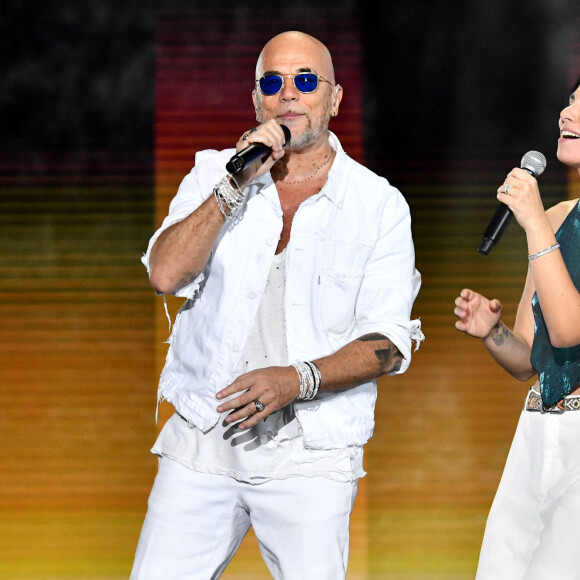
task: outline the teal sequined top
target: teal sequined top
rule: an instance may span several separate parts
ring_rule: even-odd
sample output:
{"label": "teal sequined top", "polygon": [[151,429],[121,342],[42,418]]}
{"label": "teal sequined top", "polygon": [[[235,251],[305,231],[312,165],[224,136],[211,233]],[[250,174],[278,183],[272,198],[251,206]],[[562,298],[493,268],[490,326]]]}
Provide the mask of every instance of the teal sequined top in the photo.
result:
{"label": "teal sequined top", "polygon": [[[553,347],[550,343],[548,333],[536,293],[531,300],[535,324],[534,337],[531,355],[531,362],[539,377],[542,401],[546,407],[551,407],[561,400],[580,384],[580,345],[564,348]],[[569,213],[556,233],[556,239],[559,244],[563,259],[575,287],[580,290],[580,201]]]}

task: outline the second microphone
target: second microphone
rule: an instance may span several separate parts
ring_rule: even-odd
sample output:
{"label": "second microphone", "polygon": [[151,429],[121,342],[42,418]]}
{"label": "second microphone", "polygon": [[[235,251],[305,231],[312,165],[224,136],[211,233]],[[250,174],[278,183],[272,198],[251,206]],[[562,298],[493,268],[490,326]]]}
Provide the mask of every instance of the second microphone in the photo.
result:
{"label": "second microphone", "polygon": [[[488,255],[500,239],[510,223],[513,217],[512,211],[504,204],[500,204],[485,231],[477,251],[483,255]],[[538,177],[543,172],[546,167],[546,159],[544,155],[537,151],[528,151],[522,158],[520,167],[534,177]]]}

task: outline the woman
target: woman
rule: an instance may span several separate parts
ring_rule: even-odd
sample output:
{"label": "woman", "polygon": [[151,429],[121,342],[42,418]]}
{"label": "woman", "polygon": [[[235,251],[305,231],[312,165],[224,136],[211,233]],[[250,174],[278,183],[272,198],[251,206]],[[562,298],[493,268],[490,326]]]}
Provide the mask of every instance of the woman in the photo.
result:
{"label": "woman", "polygon": [[[498,189],[497,198],[510,208],[527,235],[529,268],[513,331],[501,321],[502,306],[497,299],[490,300],[466,288],[455,301],[456,329],[472,336],[480,338],[491,355],[504,369],[520,380],[526,380],[537,374],[539,378],[528,394],[500,484],[488,518],[478,567],[477,580],[553,580],[580,579],[580,560],[577,556],[580,534],[580,200],[565,201],[545,212],[536,180],[524,170],[515,167]],[[557,155],[561,162],[580,171],[580,78],[570,96],[568,106],[562,110],[559,120],[560,133]]]}

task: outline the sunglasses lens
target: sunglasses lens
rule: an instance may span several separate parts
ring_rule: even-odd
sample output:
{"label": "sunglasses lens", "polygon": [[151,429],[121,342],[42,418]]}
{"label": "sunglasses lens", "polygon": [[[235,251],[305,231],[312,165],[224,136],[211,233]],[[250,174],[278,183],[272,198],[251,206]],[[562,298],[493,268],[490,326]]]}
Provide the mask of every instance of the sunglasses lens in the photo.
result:
{"label": "sunglasses lens", "polygon": [[260,78],[259,83],[261,92],[265,95],[274,95],[278,93],[281,89],[283,82],[282,76],[274,75],[267,75]]}
{"label": "sunglasses lens", "polygon": [[303,73],[295,76],[294,81],[295,86],[300,92],[305,93],[309,93],[313,92],[317,89],[318,85],[318,78],[316,74],[310,73]]}

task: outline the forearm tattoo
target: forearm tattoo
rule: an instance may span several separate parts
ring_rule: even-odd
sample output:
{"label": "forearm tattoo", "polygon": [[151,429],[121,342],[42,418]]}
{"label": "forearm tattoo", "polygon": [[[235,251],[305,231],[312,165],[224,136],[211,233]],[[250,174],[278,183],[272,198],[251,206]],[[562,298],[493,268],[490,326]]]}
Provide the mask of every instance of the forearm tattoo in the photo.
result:
{"label": "forearm tattoo", "polygon": [[501,346],[504,344],[505,340],[511,333],[508,327],[500,320],[496,326],[491,331],[490,335],[493,341],[496,346]]}
{"label": "forearm tattoo", "polygon": [[177,285],[176,291],[178,291],[192,283],[199,275],[199,273],[191,272],[185,272],[182,279],[181,279]]}
{"label": "forearm tattoo", "polygon": [[403,357],[398,349],[390,340],[380,333],[370,333],[359,338],[358,340],[362,342],[378,342],[387,343],[388,345],[381,345],[382,348],[377,348],[374,352],[379,364],[379,377],[390,372],[395,372],[401,369]]}

